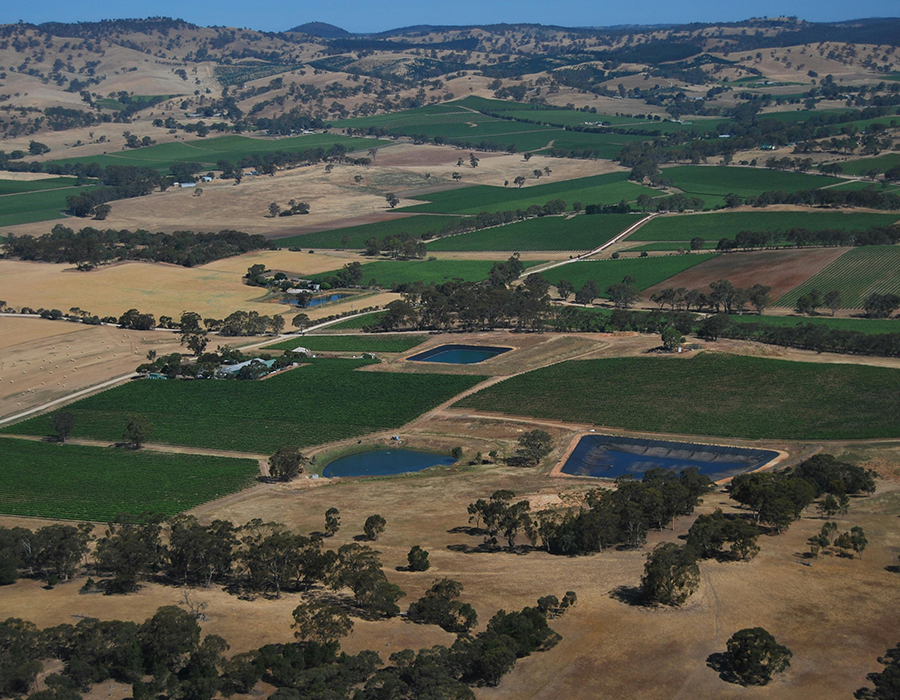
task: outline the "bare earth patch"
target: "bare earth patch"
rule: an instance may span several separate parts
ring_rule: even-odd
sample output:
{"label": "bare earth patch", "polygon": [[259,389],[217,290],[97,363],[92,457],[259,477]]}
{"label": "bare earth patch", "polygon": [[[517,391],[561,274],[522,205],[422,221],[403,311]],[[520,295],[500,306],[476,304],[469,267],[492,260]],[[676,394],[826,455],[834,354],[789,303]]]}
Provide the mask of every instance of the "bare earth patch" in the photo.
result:
{"label": "bare earth patch", "polygon": [[770,297],[776,299],[811,277],[846,252],[845,248],[818,248],[807,250],[785,250],[724,254],[695,266],[645,290],[644,296],[648,297],[663,288],[681,288],[707,290],[710,283],[723,279],[731,281],[734,286],[744,288],[759,284],[771,287]]}

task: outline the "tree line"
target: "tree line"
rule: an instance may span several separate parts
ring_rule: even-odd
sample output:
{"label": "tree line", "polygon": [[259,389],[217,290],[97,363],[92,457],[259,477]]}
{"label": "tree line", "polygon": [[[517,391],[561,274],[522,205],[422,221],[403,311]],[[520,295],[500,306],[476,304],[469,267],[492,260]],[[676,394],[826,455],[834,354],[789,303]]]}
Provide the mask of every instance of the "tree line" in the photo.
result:
{"label": "tree line", "polygon": [[81,264],[91,266],[122,260],[137,260],[168,263],[191,267],[202,265],[216,260],[258,250],[271,249],[275,246],[262,235],[254,235],[232,230],[223,230],[216,233],[196,233],[189,231],[177,231],[171,234],[150,232],[145,230],[102,230],[87,226],[77,231],[57,223],[49,233],[38,237],[10,234],[6,241],[6,255],[13,258],[45,262]]}

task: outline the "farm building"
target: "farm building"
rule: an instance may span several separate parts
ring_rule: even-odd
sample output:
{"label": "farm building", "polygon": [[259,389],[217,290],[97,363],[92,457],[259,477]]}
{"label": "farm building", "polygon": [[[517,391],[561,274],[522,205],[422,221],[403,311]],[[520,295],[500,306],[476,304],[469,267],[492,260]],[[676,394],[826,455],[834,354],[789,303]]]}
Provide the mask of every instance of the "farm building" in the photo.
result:
{"label": "farm building", "polygon": [[260,376],[267,375],[275,363],[275,359],[263,360],[255,358],[250,360],[232,365],[228,365],[221,367],[217,370],[217,375],[224,378],[231,377],[237,377],[244,368],[248,368],[254,363],[265,366],[265,369],[260,369]]}

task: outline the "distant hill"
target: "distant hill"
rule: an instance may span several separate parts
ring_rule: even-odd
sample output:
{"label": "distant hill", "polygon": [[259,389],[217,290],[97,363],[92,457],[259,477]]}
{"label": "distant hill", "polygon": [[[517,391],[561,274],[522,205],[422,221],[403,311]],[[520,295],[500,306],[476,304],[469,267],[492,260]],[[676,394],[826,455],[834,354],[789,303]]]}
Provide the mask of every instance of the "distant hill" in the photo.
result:
{"label": "distant hill", "polygon": [[344,29],[328,23],[320,22],[309,22],[293,28],[288,31],[292,32],[303,33],[323,38],[341,38],[351,36],[351,33]]}

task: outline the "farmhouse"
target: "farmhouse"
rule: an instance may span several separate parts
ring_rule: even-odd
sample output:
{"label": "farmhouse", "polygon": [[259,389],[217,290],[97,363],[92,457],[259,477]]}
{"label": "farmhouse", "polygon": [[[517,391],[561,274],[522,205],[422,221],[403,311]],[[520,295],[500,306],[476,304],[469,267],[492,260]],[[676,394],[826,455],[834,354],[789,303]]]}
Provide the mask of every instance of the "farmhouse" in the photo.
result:
{"label": "farmhouse", "polygon": [[275,359],[261,360],[257,358],[252,359],[232,365],[228,365],[221,367],[217,370],[217,375],[224,378],[233,377],[238,377],[244,368],[249,368],[253,364],[262,365],[265,367],[259,369],[259,376],[264,376],[269,373],[275,363]]}

